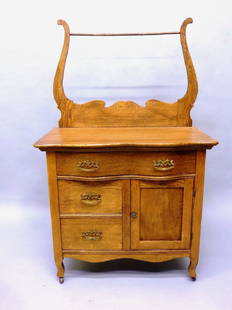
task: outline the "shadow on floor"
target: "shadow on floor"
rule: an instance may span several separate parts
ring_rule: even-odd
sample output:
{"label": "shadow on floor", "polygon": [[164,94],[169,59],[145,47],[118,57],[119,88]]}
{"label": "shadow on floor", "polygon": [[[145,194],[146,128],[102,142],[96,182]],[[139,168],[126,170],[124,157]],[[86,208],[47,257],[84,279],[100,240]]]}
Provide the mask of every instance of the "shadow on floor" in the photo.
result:
{"label": "shadow on floor", "polygon": [[124,277],[122,276],[131,277],[143,276],[146,272],[146,276],[153,277],[157,277],[158,275],[162,277],[168,276],[172,277],[174,275],[187,273],[188,259],[184,258],[180,258],[169,261],[158,263],[152,263],[146,262],[130,259],[119,259],[105,262],[97,263],[92,263],[71,259],[65,259],[64,262],[66,270],[65,273],[68,276],[72,276],[97,277],[107,277],[107,273],[111,277]]}

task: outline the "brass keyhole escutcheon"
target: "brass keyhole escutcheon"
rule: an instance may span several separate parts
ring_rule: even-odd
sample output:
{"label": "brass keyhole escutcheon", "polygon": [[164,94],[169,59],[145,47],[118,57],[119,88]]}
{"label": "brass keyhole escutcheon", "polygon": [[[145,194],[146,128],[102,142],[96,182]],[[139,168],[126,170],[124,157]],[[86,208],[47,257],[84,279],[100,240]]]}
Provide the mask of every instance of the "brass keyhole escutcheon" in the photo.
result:
{"label": "brass keyhole escutcheon", "polygon": [[137,217],[137,213],[133,211],[132,213],[131,211],[131,217],[132,219],[136,219]]}

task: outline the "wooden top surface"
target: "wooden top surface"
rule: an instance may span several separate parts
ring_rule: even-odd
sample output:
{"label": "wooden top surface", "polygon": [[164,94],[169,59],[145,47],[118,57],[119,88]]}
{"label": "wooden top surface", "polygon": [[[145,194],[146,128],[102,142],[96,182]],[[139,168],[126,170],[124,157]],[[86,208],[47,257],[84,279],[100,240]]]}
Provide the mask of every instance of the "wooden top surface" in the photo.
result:
{"label": "wooden top surface", "polygon": [[125,128],[119,127],[121,128],[54,128],[34,144],[34,146],[42,150],[51,150],[55,149],[61,150],[70,149],[83,149],[120,148],[124,147],[139,148],[147,148],[164,149],[168,148],[173,149],[175,148],[180,149],[209,149],[218,143],[218,142],[196,128],[192,127],[136,127],[138,128],[130,127]]}

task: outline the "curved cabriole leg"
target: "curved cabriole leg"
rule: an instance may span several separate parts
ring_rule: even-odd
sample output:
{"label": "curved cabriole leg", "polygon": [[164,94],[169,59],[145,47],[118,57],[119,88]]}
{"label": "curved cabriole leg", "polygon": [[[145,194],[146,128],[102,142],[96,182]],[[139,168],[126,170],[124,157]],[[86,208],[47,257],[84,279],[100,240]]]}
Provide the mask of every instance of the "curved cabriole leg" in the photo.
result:
{"label": "curved cabriole leg", "polygon": [[56,262],[57,270],[57,277],[59,278],[59,282],[60,284],[64,283],[64,274],[65,268],[63,262],[64,261],[59,261],[61,262]]}
{"label": "curved cabriole leg", "polygon": [[196,271],[197,263],[195,262],[191,259],[190,258],[190,263],[188,269],[188,273],[192,280],[195,281],[196,279]]}

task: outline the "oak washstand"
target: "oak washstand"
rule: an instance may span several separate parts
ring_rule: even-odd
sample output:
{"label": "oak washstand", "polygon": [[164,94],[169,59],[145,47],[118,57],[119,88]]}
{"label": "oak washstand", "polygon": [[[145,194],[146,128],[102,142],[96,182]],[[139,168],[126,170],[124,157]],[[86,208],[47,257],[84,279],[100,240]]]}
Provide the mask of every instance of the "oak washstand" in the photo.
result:
{"label": "oak washstand", "polygon": [[[92,262],[99,262],[121,258],[129,258],[152,262],[160,262],[182,257],[190,257],[190,264],[188,270],[189,276],[195,281],[199,253],[199,249],[206,149],[210,149],[218,142],[192,126],[190,112],[197,95],[197,79],[186,41],[186,26],[193,21],[189,17],[182,24],[179,32],[165,34],[179,34],[187,72],[188,86],[185,95],[174,103],[167,103],[152,99],[147,101],[143,107],[132,101],[120,101],[106,108],[104,101],[96,100],[81,104],[75,103],[66,97],[63,87],[63,79],[66,59],[68,52],[70,36],[83,35],[70,33],[68,24],[61,19],[57,22],[64,27],[64,43],[54,82],[54,96],[61,114],[58,128],[52,130],[33,145],[47,153],[48,176],[55,262],[60,283],[64,282],[64,270],[63,259],[67,257]],[[95,35],[134,35],[132,34],[91,34]],[[140,35],[157,35],[162,33],[144,33]]]}

